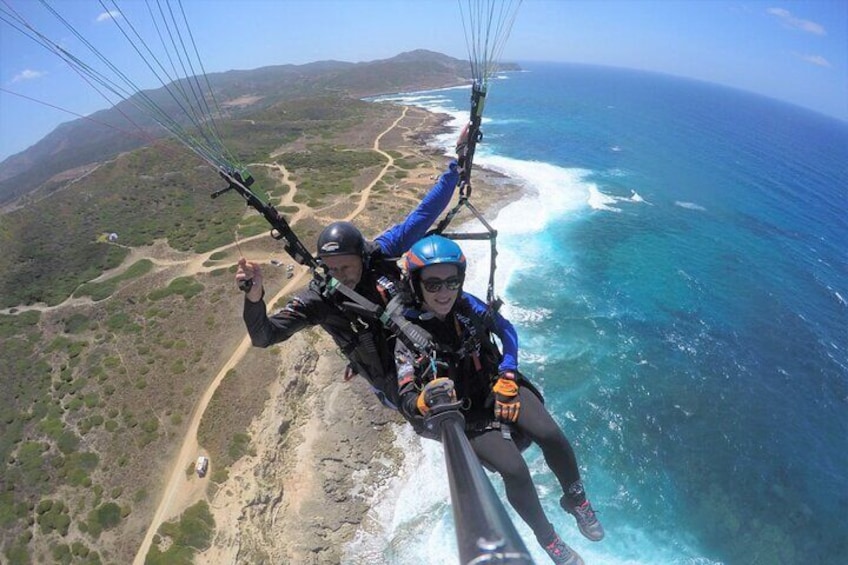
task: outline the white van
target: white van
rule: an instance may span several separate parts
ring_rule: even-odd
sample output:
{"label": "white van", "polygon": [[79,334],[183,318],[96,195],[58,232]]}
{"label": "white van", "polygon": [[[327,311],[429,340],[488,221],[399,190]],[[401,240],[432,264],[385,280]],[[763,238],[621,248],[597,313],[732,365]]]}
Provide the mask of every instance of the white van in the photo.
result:
{"label": "white van", "polygon": [[208,457],[204,456],[199,456],[197,460],[195,468],[198,476],[202,478],[206,475],[209,465],[209,461]]}

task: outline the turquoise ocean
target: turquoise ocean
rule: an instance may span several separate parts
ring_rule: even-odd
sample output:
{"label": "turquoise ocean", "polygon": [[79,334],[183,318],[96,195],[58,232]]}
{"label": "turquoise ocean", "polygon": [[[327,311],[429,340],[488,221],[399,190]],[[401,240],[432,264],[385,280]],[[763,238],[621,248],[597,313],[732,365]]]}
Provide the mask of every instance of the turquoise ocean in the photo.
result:
{"label": "turquoise ocean", "polygon": [[[801,108],[721,86],[655,74],[599,67],[534,63],[491,82],[476,164],[502,173],[523,188],[523,196],[502,209],[492,223],[499,230],[497,291],[520,335],[520,367],[543,389],[548,407],[574,445],[588,493],[608,533],[600,544],[586,541],[557,503],[561,494],[537,447],[525,451],[546,511],[562,537],[591,564],[838,564],[848,557],[848,124]],[[346,563],[430,564],[458,562],[448,486],[440,445],[399,429],[397,447],[407,454],[401,471],[389,471],[380,485],[364,485],[359,495],[374,504],[355,541],[346,548]],[[415,105],[454,116],[457,128],[467,119],[469,87],[383,97],[385,101]],[[474,268],[466,289],[484,298],[489,259],[485,243],[462,243]],[[509,512],[538,564],[549,562],[522,521]],[[437,140],[447,151],[457,136],[453,132]],[[490,475],[497,491],[504,496],[499,477]]]}

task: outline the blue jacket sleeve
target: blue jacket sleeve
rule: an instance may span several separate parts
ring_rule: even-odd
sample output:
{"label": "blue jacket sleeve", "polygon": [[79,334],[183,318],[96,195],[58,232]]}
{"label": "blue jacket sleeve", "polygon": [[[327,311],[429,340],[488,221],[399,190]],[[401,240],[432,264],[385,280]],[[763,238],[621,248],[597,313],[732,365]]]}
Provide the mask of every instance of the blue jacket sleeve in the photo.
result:
{"label": "blue jacket sleeve", "polygon": [[[516,371],[518,368],[518,338],[517,333],[513,325],[504,317],[500,313],[495,312],[492,318],[494,326],[494,332],[501,341],[503,358],[499,366],[499,371]],[[463,293],[475,313],[481,316],[487,316],[488,307],[482,300],[468,293]]]}
{"label": "blue jacket sleeve", "polygon": [[446,208],[450,202],[459,179],[459,174],[456,161],[451,161],[448,170],[443,173],[421,202],[405,219],[402,223],[393,226],[374,239],[387,257],[398,257],[407,251],[419,240],[423,237],[429,228]]}

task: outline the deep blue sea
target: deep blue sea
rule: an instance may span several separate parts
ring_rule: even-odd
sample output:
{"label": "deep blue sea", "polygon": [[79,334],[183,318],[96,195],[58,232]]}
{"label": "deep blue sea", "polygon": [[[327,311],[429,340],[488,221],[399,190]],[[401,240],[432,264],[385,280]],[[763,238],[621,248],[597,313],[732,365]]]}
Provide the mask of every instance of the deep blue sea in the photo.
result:
{"label": "deep blue sea", "polygon": [[[491,82],[476,164],[505,173],[524,188],[524,197],[504,208],[493,221],[499,232],[498,291],[507,304],[503,312],[518,326],[521,368],[543,389],[549,409],[574,445],[588,493],[608,533],[600,544],[586,541],[557,503],[561,492],[535,446],[525,452],[548,515],[562,537],[590,563],[615,564],[842,564],[848,559],[848,124],[796,107],[716,85],[628,70],[558,64],[525,64],[526,72],[511,73]],[[446,474],[439,444],[420,440],[406,430],[399,434],[398,447],[408,453],[404,468],[362,494],[379,500],[355,542],[347,549],[347,563],[455,563],[457,559]],[[468,87],[393,97],[394,101],[451,113],[459,126],[467,119]],[[467,289],[484,297],[489,258],[484,244],[462,243],[476,269]],[[515,513],[511,515],[538,564],[550,563]],[[439,140],[451,148],[456,133]],[[500,478],[489,475],[502,495]]]}

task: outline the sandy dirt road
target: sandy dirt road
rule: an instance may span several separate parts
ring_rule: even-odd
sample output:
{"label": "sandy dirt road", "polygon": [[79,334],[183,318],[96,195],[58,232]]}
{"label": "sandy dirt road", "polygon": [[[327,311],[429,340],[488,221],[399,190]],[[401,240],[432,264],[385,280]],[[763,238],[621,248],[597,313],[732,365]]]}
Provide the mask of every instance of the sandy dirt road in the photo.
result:
{"label": "sandy dirt road", "polygon": [[[197,440],[197,432],[203,415],[216,390],[227,373],[237,365],[251,346],[250,339],[247,334],[220,370],[200,399],[193,413],[180,450],[170,463],[172,469],[162,495],[161,500],[134,560],[134,565],[143,565],[154,536],[162,523],[180,514],[186,508],[203,497],[208,478],[200,479],[193,473],[187,475],[186,470],[194,463],[198,455],[202,453]],[[306,273],[302,272],[294,276],[271,300],[272,304],[299,286]]]}
{"label": "sandy dirt road", "polygon": [[[197,440],[197,432],[203,415],[214,394],[227,372],[236,366],[251,346],[249,337],[245,336],[205,391],[194,410],[179,452],[168,465],[172,469],[163,489],[160,502],[133,561],[133,565],[143,565],[155,535],[162,523],[181,514],[184,510],[205,496],[205,487],[209,478],[200,479],[194,474],[185,472],[202,452]],[[344,220],[352,220],[366,208],[373,188],[394,164],[394,157],[380,149],[380,139],[391,131],[406,117],[408,109],[403,107],[401,114],[389,127],[376,136],[372,149],[386,158],[386,163],[377,175],[360,193],[357,206]],[[308,272],[302,271],[293,277],[267,304],[273,304],[299,287]],[[187,263],[187,272],[203,272],[203,265],[212,254],[234,247],[234,243],[190,259]],[[281,204],[292,203],[296,188],[295,183],[290,180],[288,172],[280,165],[264,165],[278,168],[283,180],[291,188]],[[299,210],[291,219],[290,224],[311,215],[312,211],[300,205]],[[241,242],[268,236],[260,234]]]}

